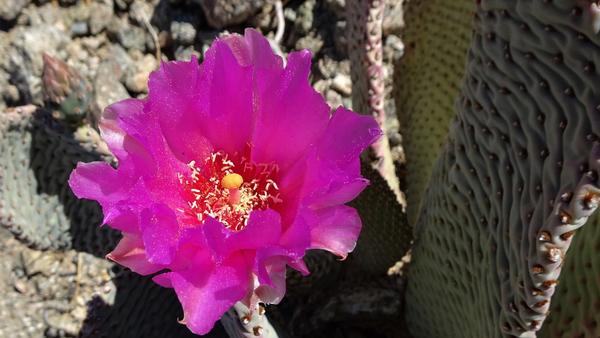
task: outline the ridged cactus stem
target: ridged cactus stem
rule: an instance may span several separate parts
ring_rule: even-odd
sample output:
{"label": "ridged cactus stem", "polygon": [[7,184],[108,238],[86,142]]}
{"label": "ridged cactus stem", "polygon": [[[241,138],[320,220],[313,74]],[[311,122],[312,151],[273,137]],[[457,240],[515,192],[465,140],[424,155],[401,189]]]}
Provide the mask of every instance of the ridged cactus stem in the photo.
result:
{"label": "ridged cactus stem", "polygon": [[[347,2],[346,9],[348,28],[347,33],[351,67],[353,102],[353,107],[355,111],[365,114],[372,114],[383,130],[386,117],[384,106],[384,88],[382,33],[383,15],[385,4],[384,0],[352,0]],[[399,203],[404,206],[404,197],[400,190],[399,181],[395,173],[395,168],[387,136],[385,134],[379,141],[372,145],[372,150],[378,160],[376,167],[379,172],[385,179],[396,196]]]}

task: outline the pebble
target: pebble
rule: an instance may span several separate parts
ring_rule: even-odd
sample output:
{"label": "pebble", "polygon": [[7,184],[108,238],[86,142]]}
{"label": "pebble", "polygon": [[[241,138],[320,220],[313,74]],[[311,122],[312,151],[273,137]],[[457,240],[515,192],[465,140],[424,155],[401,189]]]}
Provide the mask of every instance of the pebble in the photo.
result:
{"label": "pebble", "polygon": [[22,279],[17,279],[14,283],[14,287],[16,291],[22,294],[26,294],[28,291],[28,286],[26,281]]}
{"label": "pebble", "polygon": [[89,29],[91,34],[95,35],[105,30],[110,22],[113,15],[113,11],[112,6],[106,4],[94,2],[91,4],[92,8],[90,11],[89,24]]}
{"label": "pebble", "polygon": [[88,34],[88,27],[89,29],[87,22],[83,21],[75,21],[71,26],[71,36],[82,36]]}
{"label": "pebble", "polygon": [[0,8],[0,19],[7,21],[11,21],[16,19],[23,9],[28,3],[28,0],[8,0],[1,3]]}
{"label": "pebble", "polygon": [[331,86],[331,88],[335,90],[339,93],[346,96],[350,96],[352,91],[352,82],[350,76],[345,74],[336,74],[332,81]]}
{"label": "pebble", "polygon": [[124,71],[117,62],[108,60],[99,64],[94,83],[94,100],[92,106],[93,113],[91,119],[95,122],[99,120],[99,117],[104,108],[110,104],[130,97],[126,89],[120,81],[120,74]]}
{"label": "pebble", "polygon": [[138,60],[134,62],[134,66],[133,73],[127,77],[125,84],[128,89],[133,92],[138,93],[147,92],[148,79],[151,72],[157,68],[157,62],[154,56],[149,54],[146,54]]}
{"label": "pebble", "polygon": [[193,55],[194,55],[200,59],[202,59],[200,52],[196,51],[194,47],[192,46],[178,46],[174,53],[175,55],[175,59],[178,60],[190,60],[192,56]]}
{"label": "pebble", "polygon": [[114,17],[107,28],[109,37],[115,40],[125,48],[132,50],[145,51],[146,47],[146,30],[140,27],[128,23],[126,17],[120,18]]}
{"label": "pebble", "polygon": [[403,4],[405,0],[387,0],[385,3],[383,23],[382,26],[384,36],[391,34],[400,34],[404,26],[403,9]]}
{"label": "pebble", "polygon": [[172,39],[177,43],[186,46],[193,44],[196,36],[196,30],[192,23],[186,22],[173,21],[170,26],[170,30]]}
{"label": "pebble", "polygon": [[255,14],[258,10],[264,6],[266,0],[254,0],[250,1],[246,0],[193,0],[194,2],[199,3],[210,26],[218,29],[238,24],[243,22]]}

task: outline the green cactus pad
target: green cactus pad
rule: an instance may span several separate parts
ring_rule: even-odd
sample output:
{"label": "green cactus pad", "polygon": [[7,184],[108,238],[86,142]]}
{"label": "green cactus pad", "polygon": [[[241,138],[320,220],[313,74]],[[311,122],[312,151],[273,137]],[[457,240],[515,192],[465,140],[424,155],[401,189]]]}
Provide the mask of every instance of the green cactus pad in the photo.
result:
{"label": "green cactus pad", "polygon": [[453,104],[459,92],[461,81],[465,71],[466,53],[468,49],[471,33],[472,11],[475,1],[413,0],[405,4],[405,13],[406,27],[402,37],[406,48],[405,53],[396,66],[395,75],[395,94],[397,111],[401,124],[401,130],[407,162],[406,184],[403,188],[407,198],[407,212],[410,223],[415,224],[421,199],[436,159],[446,138],[450,121],[455,114]]}
{"label": "green cactus pad", "polygon": [[3,155],[0,159],[0,223],[29,245],[39,249],[61,249],[70,248],[81,249],[99,256],[106,254],[116,241],[117,235],[107,229],[98,227],[102,219],[100,209],[96,203],[76,199],[67,184],[68,177],[78,161],[87,162],[100,159],[100,155],[84,148],[50,118],[48,113],[31,106],[25,106],[0,114],[0,151]]}
{"label": "green cactus pad", "polygon": [[[598,206],[600,194],[597,184],[600,167],[600,86],[600,37],[597,33],[600,26],[597,5],[584,0],[522,1],[480,0],[475,15],[474,33],[468,56],[467,71],[461,94],[456,106],[457,116],[451,127],[446,145],[434,168],[415,229],[415,242],[407,292],[407,322],[414,337],[535,337],[546,317],[567,250],[575,233]],[[584,241],[594,241],[598,237],[588,236]]]}

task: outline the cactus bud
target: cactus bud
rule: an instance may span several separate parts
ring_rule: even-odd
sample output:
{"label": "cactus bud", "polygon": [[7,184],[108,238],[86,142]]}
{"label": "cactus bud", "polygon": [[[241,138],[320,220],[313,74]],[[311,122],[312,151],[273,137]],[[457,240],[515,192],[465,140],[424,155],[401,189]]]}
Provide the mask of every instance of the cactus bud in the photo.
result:
{"label": "cactus bud", "polygon": [[92,93],[92,89],[89,83],[75,70],[64,62],[49,55],[50,54],[44,53],[43,60],[42,87],[46,104],[54,110],[55,117],[66,120],[70,122],[79,122],[84,118],[91,102]]}

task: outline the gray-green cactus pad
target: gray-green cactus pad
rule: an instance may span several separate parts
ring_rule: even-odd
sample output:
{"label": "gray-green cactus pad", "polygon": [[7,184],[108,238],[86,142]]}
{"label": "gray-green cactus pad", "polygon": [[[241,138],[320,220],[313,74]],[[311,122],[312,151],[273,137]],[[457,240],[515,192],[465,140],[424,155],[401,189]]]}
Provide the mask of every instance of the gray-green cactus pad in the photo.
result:
{"label": "gray-green cactus pad", "polygon": [[453,104],[459,92],[461,81],[465,71],[466,54],[468,49],[471,33],[472,12],[474,1],[453,0],[410,0],[405,6],[406,27],[402,37],[406,47],[405,54],[397,64],[395,72],[395,91],[396,103],[407,161],[406,185],[403,187],[407,198],[407,212],[410,223],[414,225],[422,196],[430,176],[435,161],[439,155],[447,134],[450,121],[455,114]]}
{"label": "gray-green cactus pad", "polygon": [[564,258],[575,231],[582,226],[597,206],[600,194],[596,184],[600,167],[600,86],[600,45],[598,11],[593,2],[580,0],[520,1],[480,0],[476,11],[473,38],[468,55],[467,74],[456,106],[457,116],[450,130],[447,143],[433,170],[415,231],[416,237],[407,293],[407,322],[414,337],[535,337],[547,314]]}
{"label": "gray-green cactus pad", "polygon": [[68,177],[78,161],[87,162],[100,159],[98,154],[85,149],[51,120],[47,113],[32,106],[26,106],[0,114],[0,198],[0,224],[7,227],[22,240],[35,248],[46,249],[76,248],[98,255],[104,255],[114,244],[117,238],[116,233],[98,227],[103,219],[100,210],[95,202],[76,200],[67,184]]}

